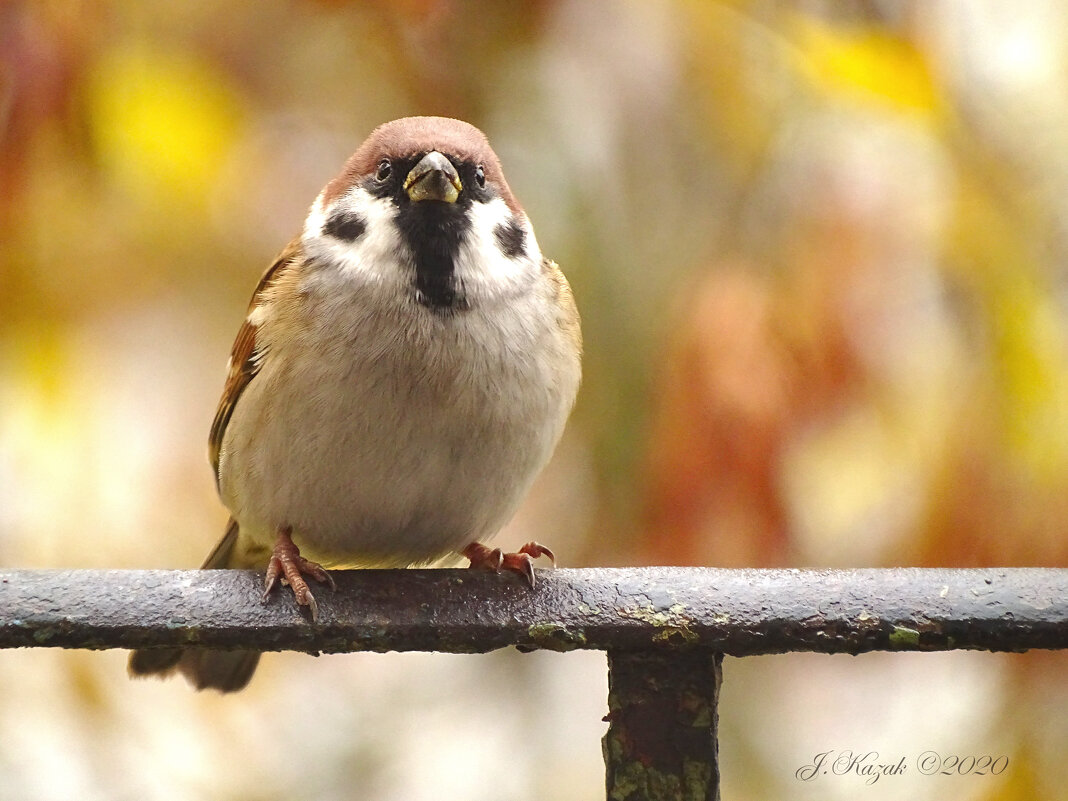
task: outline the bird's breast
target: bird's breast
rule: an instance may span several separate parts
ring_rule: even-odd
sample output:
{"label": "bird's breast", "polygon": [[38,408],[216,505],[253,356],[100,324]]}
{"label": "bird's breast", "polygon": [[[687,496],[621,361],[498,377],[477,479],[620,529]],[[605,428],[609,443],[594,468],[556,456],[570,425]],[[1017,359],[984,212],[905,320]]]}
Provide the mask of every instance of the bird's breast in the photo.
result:
{"label": "bird's breast", "polygon": [[374,298],[306,297],[298,336],[270,341],[261,371],[239,400],[226,433],[220,468],[220,491],[240,525],[269,539],[278,526],[293,525],[295,539],[311,556],[332,563],[406,564],[431,560],[496,531],[510,517],[558,440],[574,393],[554,377],[549,358],[552,323],[524,314],[496,315],[477,309],[445,316],[417,304],[374,302]]}

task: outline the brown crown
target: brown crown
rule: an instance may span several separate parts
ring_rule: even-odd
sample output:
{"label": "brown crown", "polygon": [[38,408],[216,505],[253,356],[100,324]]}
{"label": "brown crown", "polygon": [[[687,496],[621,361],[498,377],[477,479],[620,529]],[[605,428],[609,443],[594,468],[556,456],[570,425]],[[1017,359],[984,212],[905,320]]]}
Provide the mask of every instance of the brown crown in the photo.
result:
{"label": "brown crown", "polygon": [[385,123],[376,128],[346,163],[341,173],[326,186],[323,202],[330,203],[356,184],[375,172],[383,158],[400,159],[415,157],[435,150],[462,162],[482,165],[488,183],[493,184],[511,210],[517,213],[522,210],[509,188],[497,157],[490,146],[486,137],[478,128],[459,120],[441,117],[408,117]]}

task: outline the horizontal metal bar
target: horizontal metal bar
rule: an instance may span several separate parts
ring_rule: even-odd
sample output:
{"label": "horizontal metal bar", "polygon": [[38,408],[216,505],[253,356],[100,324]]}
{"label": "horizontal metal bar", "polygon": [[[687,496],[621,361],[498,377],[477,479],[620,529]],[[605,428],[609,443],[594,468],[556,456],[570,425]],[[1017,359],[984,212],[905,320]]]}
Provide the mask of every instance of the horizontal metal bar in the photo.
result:
{"label": "horizontal metal bar", "polygon": [[324,652],[411,650],[480,653],[512,645],[528,650],[704,648],[736,656],[802,651],[852,654],[870,651],[930,651],[966,648],[1000,651],[1068,648],[1068,569],[735,570],[704,568],[538,570],[537,588],[530,589],[518,575],[454,569],[336,571],[337,592],[317,587],[320,615],[315,625],[296,607],[287,589],[261,604],[262,574],[250,571],[0,570],[0,647],[128,648],[177,645]]}

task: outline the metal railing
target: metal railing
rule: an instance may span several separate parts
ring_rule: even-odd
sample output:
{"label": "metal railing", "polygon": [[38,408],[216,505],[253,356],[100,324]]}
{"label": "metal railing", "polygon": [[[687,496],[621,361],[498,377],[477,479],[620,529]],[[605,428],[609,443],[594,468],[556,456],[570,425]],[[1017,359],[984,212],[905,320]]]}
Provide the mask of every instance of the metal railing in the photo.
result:
{"label": "metal railing", "polygon": [[718,800],[717,707],[723,657],[805,651],[854,654],[871,651],[1068,649],[1068,569],[1013,568],[1009,569],[734,570],[703,568],[539,570],[537,588],[531,589],[516,576],[466,570],[370,570],[334,572],[339,590],[319,592],[319,621],[313,625],[285,596],[261,605],[262,575],[249,571],[0,570],[0,647],[127,648],[181,646],[337,653],[355,651],[433,651],[479,654],[500,648],[607,651],[609,668],[608,729],[603,741],[609,799],[613,801]]}

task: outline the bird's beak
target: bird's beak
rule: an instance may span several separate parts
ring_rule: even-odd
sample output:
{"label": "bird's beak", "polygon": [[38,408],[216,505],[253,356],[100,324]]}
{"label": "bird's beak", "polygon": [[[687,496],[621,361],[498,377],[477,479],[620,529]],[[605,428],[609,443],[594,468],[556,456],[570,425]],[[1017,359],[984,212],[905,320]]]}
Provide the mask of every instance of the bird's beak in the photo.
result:
{"label": "bird's beak", "polygon": [[427,200],[434,200],[452,203],[456,201],[462,188],[460,177],[449,159],[437,151],[431,151],[424,156],[406,176],[403,186],[411,201],[416,202]]}

